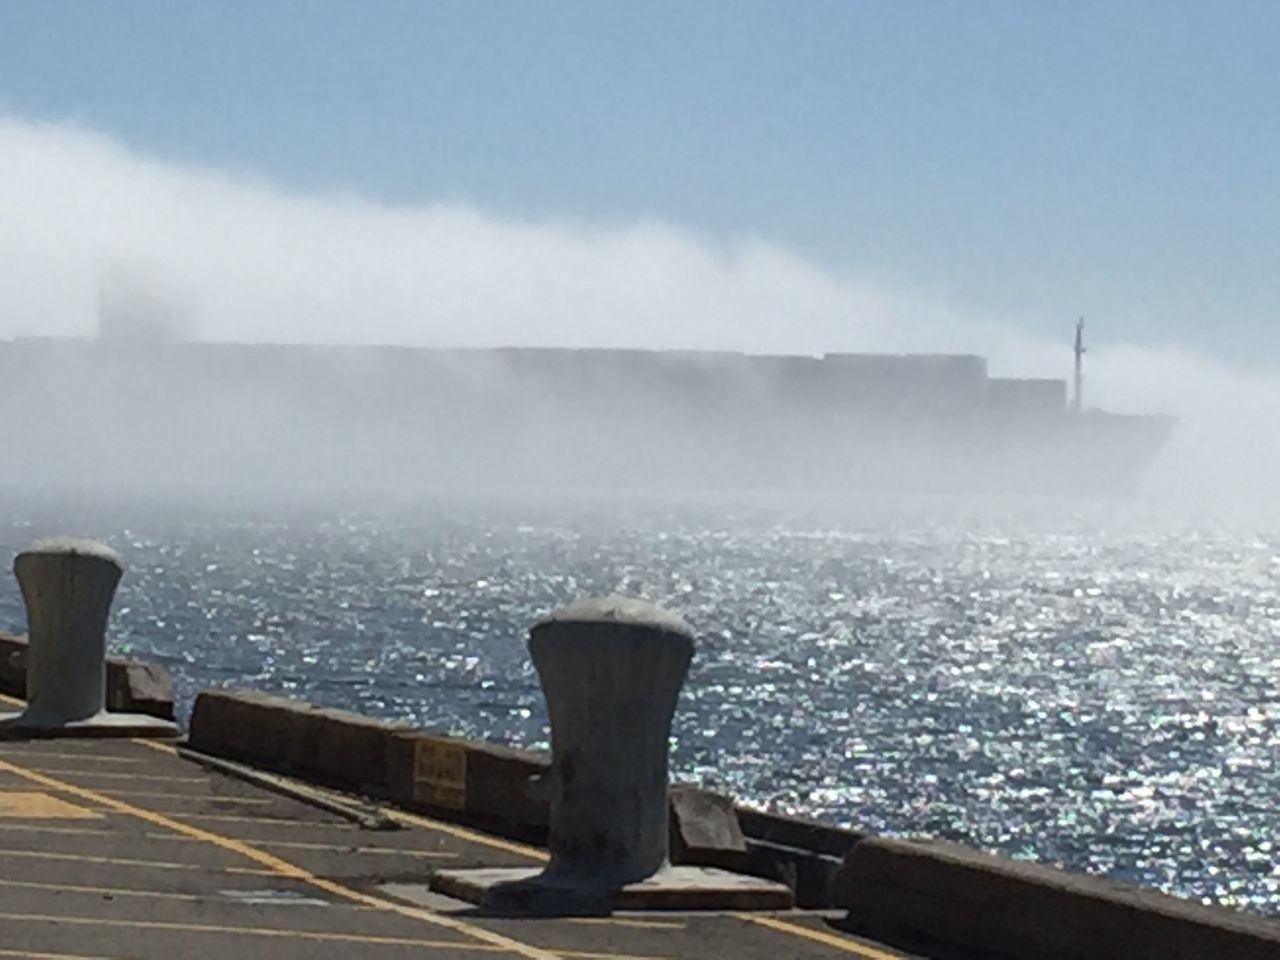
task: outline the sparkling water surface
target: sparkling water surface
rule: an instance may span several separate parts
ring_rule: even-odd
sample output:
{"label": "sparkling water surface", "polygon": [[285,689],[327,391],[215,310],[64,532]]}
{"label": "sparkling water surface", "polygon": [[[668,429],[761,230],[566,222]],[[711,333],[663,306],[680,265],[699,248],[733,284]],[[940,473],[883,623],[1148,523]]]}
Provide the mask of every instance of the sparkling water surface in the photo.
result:
{"label": "sparkling water surface", "polygon": [[[306,505],[246,499],[9,494],[0,517],[2,545],[11,556],[38,537],[59,534],[95,536],[121,551],[127,567],[112,618],[112,649],[163,663],[173,673],[185,712],[198,688],[248,687],[511,744],[546,746],[546,716],[524,641],[535,617],[582,595],[615,592],[643,596],[683,615],[697,631],[697,653],[677,711],[673,740],[675,777],[726,790],[754,804],[889,834],[927,834],[1273,915],[1280,914],[1280,524],[1181,522],[1136,505],[898,503],[746,504],[464,501],[440,497],[371,506],[335,499]],[[23,629],[22,600],[11,576],[0,587],[0,626]]]}

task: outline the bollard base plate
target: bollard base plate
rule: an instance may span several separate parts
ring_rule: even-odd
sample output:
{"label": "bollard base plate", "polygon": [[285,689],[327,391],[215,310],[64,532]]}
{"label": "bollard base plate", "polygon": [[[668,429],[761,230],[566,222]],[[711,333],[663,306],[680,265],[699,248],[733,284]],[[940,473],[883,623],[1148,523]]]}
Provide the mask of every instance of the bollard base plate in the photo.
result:
{"label": "bollard base plate", "polygon": [[564,915],[601,915],[617,910],[709,910],[784,910],[794,907],[794,893],[784,884],[714,868],[691,866],[670,866],[649,878],[617,888],[599,887],[567,883],[562,878],[547,877],[540,868],[495,868],[435,871],[430,880],[430,890],[492,911],[522,914]]}
{"label": "bollard base plate", "polygon": [[176,738],[179,734],[177,724],[144,714],[104,712],[88,719],[63,723],[51,723],[19,713],[0,713],[0,739],[29,738],[85,738],[104,737],[155,738]]}

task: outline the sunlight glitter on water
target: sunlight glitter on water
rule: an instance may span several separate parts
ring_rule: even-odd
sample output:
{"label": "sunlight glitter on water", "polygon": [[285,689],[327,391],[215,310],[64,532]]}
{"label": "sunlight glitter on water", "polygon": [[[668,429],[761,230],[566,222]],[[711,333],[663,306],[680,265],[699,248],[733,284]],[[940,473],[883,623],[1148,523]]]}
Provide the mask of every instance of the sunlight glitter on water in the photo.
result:
{"label": "sunlight glitter on water", "polygon": [[[953,516],[889,511],[813,516],[778,510],[465,508],[325,513],[319,509],[172,512],[159,507],[46,505],[12,512],[4,545],[14,553],[38,533],[71,531],[99,536],[123,552],[128,570],[115,606],[112,646],[168,665],[186,704],[201,686],[247,686],[509,743],[546,745],[545,712],[523,641],[535,617],[584,594],[618,592],[645,596],[682,614],[698,630],[698,652],[676,717],[673,771],[759,804],[894,834],[926,833],[1263,912],[1280,913],[1280,875],[1273,839],[1280,830],[1280,647],[1280,532],[1273,536],[1090,516]],[[0,596],[5,625],[21,625],[21,600],[11,582]]]}

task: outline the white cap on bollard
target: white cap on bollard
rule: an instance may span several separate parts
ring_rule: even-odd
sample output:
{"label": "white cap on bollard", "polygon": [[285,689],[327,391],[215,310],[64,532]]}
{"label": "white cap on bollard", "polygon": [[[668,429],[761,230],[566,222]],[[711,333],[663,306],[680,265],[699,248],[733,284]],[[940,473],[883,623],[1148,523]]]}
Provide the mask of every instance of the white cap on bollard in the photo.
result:
{"label": "white cap on bollard", "polygon": [[106,544],[86,538],[62,537],[53,537],[37,540],[15,559],[15,566],[21,557],[33,554],[71,555],[95,558],[114,564],[123,574],[123,563],[119,554]]}

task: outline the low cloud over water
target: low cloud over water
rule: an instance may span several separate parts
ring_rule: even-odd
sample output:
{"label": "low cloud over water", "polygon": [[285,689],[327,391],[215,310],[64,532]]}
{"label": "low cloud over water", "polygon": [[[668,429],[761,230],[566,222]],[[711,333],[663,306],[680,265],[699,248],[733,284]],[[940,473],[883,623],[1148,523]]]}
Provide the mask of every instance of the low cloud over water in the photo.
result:
{"label": "low cloud over water", "polygon": [[[682,348],[794,353],[841,351],[949,351],[986,354],[996,376],[1068,376],[1071,314],[1063,314],[1060,340],[1031,333],[1040,318],[990,317],[924,289],[896,289],[874,278],[828,270],[759,237],[711,238],[668,222],[593,223],[503,218],[457,202],[396,207],[347,194],[318,195],[291,192],[254,176],[157,159],[79,125],[0,118],[0,286],[6,293],[0,335],[88,335],[96,330],[98,284],[115,270],[154,290],[183,334],[210,340],[475,346],[517,345]],[[1271,426],[1280,415],[1280,385],[1268,371],[1243,372],[1180,345],[1107,343],[1105,322],[1098,323],[1087,369],[1087,402],[1123,412],[1168,412],[1182,419],[1151,484],[1164,495],[1215,506],[1242,500],[1271,507],[1280,454]]]}

